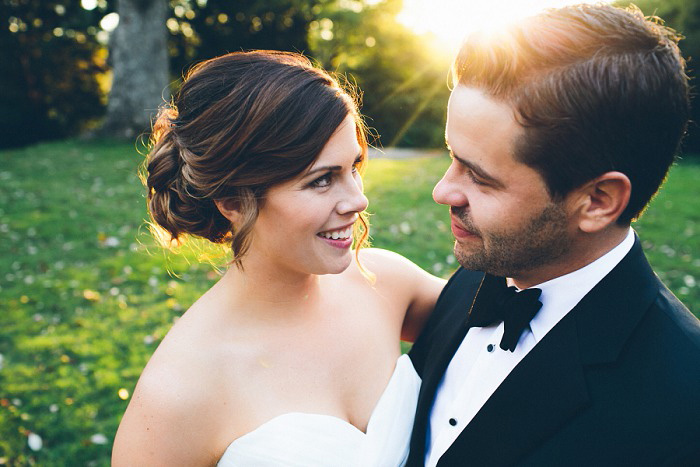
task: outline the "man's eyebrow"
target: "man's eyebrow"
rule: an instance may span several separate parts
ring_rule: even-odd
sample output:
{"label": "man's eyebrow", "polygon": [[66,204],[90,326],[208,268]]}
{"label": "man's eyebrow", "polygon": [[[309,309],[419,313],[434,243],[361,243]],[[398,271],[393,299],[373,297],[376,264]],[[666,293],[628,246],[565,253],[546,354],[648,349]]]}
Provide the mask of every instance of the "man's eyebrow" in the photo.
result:
{"label": "man's eyebrow", "polygon": [[500,187],[504,186],[503,182],[497,178],[491,175],[484,169],[479,165],[462,158],[455,154],[448,146],[451,158],[455,159],[462,165],[469,169],[480,178],[495,185]]}

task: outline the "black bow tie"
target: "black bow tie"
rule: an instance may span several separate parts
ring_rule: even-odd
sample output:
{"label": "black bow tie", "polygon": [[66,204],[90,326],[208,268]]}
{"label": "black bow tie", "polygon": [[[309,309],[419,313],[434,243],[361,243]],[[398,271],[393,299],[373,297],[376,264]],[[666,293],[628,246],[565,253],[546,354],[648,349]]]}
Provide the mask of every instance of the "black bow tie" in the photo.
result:
{"label": "black bow tie", "polygon": [[508,287],[504,278],[486,274],[472,305],[469,315],[468,322],[469,327],[484,327],[502,321],[504,322],[504,334],[500,344],[501,349],[513,352],[522,333],[543,305],[539,300],[542,291],[536,288],[526,289],[519,292],[514,286]]}

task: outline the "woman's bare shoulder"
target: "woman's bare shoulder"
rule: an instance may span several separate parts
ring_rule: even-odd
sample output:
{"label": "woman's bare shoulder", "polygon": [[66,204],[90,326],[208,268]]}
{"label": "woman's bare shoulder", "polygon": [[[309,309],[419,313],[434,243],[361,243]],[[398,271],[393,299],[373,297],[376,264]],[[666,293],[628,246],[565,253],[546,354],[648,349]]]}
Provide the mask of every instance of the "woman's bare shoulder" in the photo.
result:
{"label": "woman's bare shoulder", "polygon": [[417,282],[424,282],[443,283],[443,280],[434,276],[427,272],[405,257],[398,253],[389,250],[377,248],[366,248],[359,251],[359,258],[361,263],[364,268],[376,276],[376,281],[391,281],[392,285],[401,284],[405,284],[409,287]]}
{"label": "woman's bare shoulder", "polygon": [[397,316],[401,324],[401,336],[403,340],[413,342],[423,328],[446,281],[429,273],[401,255],[387,250],[372,248],[360,251],[360,261],[367,270],[375,275],[375,287],[382,295],[389,297],[394,302],[402,305]]}
{"label": "woman's bare shoulder", "polygon": [[221,377],[221,361],[215,342],[202,338],[202,324],[191,316],[198,311],[195,305],[179,319],[158,347],[141,374],[119,428],[115,441],[113,456],[113,465],[142,465],[215,463],[218,447],[215,442],[223,410],[229,399],[220,396],[225,390],[225,379]]}

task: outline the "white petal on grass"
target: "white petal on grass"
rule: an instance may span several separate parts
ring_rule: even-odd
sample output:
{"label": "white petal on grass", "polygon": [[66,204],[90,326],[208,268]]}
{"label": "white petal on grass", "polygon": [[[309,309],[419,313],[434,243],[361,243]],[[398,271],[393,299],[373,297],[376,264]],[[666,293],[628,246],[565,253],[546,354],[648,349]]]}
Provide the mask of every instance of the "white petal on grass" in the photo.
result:
{"label": "white petal on grass", "polygon": [[676,255],[676,251],[668,245],[662,245],[659,249],[662,253],[669,257],[673,257]]}
{"label": "white petal on grass", "polygon": [[96,433],[98,434],[95,434],[90,437],[90,441],[94,444],[103,445],[108,443],[108,439],[105,435],[101,433]]}
{"label": "white petal on grass", "polygon": [[42,449],[43,445],[43,441],[42,439],[38,434],[34,433],[29,433],[27,442],[30,449],[34,451],[38,451]]}
{"label": "white petal on grass", "polygon": [[108,237],[104,240],[103,245],[107,247],[115,247],[119,246],[120,242],[118,238],[113,236],[109,236],[111,237]]}
{"label": "white petal on grass", "polygon": [[691,288],[696,286],[696,279],[691,275],[685,275],[683,279],[684,282],[687,287]]}

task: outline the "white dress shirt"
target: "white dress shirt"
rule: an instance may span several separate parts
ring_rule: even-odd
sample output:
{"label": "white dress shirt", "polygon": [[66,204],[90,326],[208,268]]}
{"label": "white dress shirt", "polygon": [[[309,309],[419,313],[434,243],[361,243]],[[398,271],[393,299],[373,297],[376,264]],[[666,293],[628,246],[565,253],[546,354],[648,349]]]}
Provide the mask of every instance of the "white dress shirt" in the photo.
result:
{"label": "white dress shirt", "polygon": [[615,267],[632,248],[635,238],[634,231],[630,228],[626,238],[617,246],[595,261],[578,270],[535,286],[543,291],[539,299],[543,305],[521,336],[514,352],[502,350],[499,346],[504,331],[502,322],[488,327],[475,327],[470,329],[454,355],[438,388],[430,418],[425,462],[427,467],[435,467],[438,461],[495,391],[517,365],[552,328],[601,280]]}

